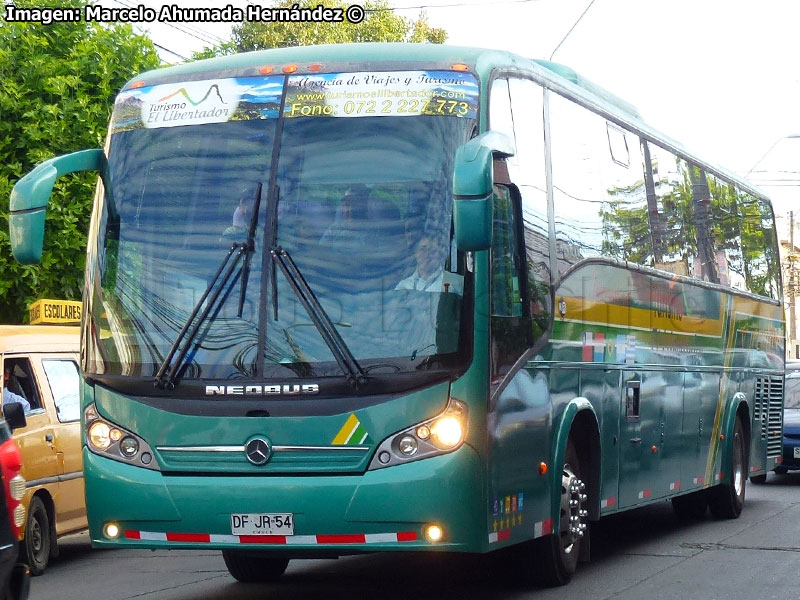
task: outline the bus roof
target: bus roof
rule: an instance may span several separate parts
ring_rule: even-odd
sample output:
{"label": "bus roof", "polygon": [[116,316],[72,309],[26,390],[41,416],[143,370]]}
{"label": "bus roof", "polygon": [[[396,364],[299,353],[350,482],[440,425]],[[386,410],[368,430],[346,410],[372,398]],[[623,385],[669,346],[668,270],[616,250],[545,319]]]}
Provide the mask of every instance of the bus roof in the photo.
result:
{"label": "bus roof", "polygon": [[592,81],[584,77],[570,67],[557,63],[549,61],[535,59],[532,61],[561,76],[582,88],[594,94],[620,109],[628,113],[637,119],[641,120],[641,116],[638,110],[635,106],[610,92]]}
{"label": "bus roof", "polygon": [[79,352],[80,327],[76,326],[11,325],[0,325],[0,353],[35,352],[46,352],[50,353],[65,352]]}
{"label": "bus roof", "polygon": [[129,81],[123,89],[185,81],[196,81],[210,78],[264,76],[266,68],[272,67],[271,73],[280,74],[286,65],[297,66],[296,75],[369,69],[402,70],[450,70],[454,64],[463,64],[479,78],[483,94],[494,72],[526,72],[554,91],[564,94],[620,123],[634,128],[650,139],[656,141],[709,171],[737,184],[745,190],[765,199],[766,195],[750,183],[735,174],[688,151],[683,145],[646,124],[634,106],[582,76],[570,67],[549,61],[528,59],[507,51],[437,44],[393,43],[349,43],[269,49],[189,62],[143,73]]}

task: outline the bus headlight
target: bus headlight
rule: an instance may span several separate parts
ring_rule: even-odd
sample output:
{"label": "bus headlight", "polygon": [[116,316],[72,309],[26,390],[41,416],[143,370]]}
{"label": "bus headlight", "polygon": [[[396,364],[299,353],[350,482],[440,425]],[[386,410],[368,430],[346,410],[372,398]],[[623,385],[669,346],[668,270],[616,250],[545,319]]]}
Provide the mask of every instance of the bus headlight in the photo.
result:
{"label": "bus headlight", "polygon": [[432,440],[439,448],[446,450],[454,448],[460,444],[463,438],[463,429],[462,424],[457,417],[450,416],[445,416],[435,421],[431,428]]}
{"label": "bus headlight", "polygon": [[129,431],[110,422],[99,415],[95,404],[90,404],[84,411],[84,424],[88,449],[95,454],[121,462],[153,470],[159,470],[157,462],[152,460],[153,453],[151,448],[143,439]]}
{"label": "bus headlight", "polygon": [[466,404],[458,400],[451,398],[446,408],[440,415],[399,432],[384,440],[379,446],[369,467],[372,470],[409,462],[453,451],[462,445],[466,436],[468,411]]}
{"label": "bus headlight", "polygon": [[88,430],[88,438],[89,442],[94,449],[102,451],[107,450],[111,444],[111,428],[107,423],[98,420],[91,424]]}

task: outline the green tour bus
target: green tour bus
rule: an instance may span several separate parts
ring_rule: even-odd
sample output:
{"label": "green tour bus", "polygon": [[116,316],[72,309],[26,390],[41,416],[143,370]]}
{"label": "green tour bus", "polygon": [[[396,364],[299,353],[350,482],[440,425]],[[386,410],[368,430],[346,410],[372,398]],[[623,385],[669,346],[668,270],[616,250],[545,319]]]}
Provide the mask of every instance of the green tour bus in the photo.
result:
{"label": "green tour bus", "polygon": [[511,546],[549,584],[565,584],[588,551],[589,524],[607,515],[669,499],[679,515],[739,516],[748,478],[761,481],[781,460],[784,336],[779,263],[773,212],[768,199],[739,178],[702,160],[645,124],[633,107],[566,67],[498,51],[433,45],[360,44],[275,49],[188,63],[141,74],[126,85],[115,101],[106,146],[46,160],[17,183],[10,198],[10,233],[14,256],[25,264],[41,260],[47,204],[55,178],[78,170],[99,172],[88,238],[82,331],[82,414],[86,495],[92,544],[104,548],[220,549],[231,575],[242,582],[280,578],[290,559],[385,551],[489,552]]}

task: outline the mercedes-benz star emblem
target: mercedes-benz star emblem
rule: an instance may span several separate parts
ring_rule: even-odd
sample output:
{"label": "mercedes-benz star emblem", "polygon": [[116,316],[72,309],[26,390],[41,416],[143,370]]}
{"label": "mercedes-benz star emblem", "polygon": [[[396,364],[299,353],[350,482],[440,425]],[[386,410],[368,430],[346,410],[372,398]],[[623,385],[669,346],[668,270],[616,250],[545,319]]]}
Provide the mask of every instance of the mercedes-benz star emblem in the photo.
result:
{"label": "mercedes-benz star emblem", "polygon": [[271,447],[268,441],[262,438],[254,438],[247,442],[245,446],[245,452],[248,460],[253,464],[259,466],[266,464],[269,460],[272,452]]}

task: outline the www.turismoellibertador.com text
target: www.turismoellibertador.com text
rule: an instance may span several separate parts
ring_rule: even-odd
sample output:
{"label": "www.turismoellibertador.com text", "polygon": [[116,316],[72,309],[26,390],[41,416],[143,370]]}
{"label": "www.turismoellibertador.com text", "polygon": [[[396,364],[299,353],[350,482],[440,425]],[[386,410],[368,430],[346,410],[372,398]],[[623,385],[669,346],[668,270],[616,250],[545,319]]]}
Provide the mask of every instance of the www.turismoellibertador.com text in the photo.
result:
{"label": "www.turismoellibertador.com text", "polygon": [[290,7],[278,8],[250,4],[242,8],[229,5],[211,8],[203,7],[181,7],[174,4],[165,5],[157,9],[140,5],[129,7],[113,8],[96,5],[88,5],[78,8],[61,8],[43,7],[39,8],[19,7],[13,4],[4,4],[4,18],[6,22],[20,22],[37,23],[45,25],[62,22],[89,22],[108,23],[125,22],[129,23],[142,22],[294,22],[338,22],[359,23],[365,19],[365,11],[362,6],[354,4],[344,8],[330,8],[320,4],[313,8],[300,7],[296,4]]}

